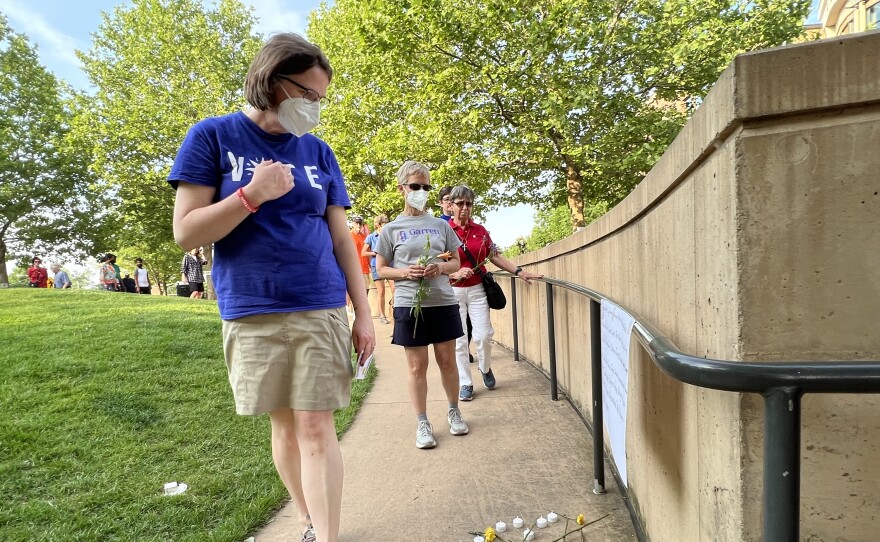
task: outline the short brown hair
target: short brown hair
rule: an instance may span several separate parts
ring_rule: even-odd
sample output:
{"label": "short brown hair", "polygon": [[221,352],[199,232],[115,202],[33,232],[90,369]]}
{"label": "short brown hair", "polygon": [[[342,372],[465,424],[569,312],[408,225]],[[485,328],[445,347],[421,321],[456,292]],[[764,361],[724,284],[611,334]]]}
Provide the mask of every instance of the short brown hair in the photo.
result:
{"label": "short brown hair", "polygon": [[245,96],[249,104],[260,110],[267,110],[275,106],[273,98],[273,91],[277,82],[277,75],[292,75],[302,73],[316,66],[327,72],[328,79],[332,79],[332,69],[327,58],[318,46],[314,45],[298,34],[292,33],[280,33],[274,35],[267,41],[251,63],[245,81]]}

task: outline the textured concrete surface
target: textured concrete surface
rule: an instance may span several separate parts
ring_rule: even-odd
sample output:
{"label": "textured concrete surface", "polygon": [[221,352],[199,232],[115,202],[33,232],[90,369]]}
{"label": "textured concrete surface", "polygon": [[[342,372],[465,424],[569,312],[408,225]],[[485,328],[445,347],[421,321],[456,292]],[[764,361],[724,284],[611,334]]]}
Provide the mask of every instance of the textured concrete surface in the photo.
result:
{"label": "textured concrete surface", "polygon": [[[510,524],[516,515],[532,522],[550,510],[573,518],[582,513],[589,520],[609,515],[586,529],[586,540],[624,542],[636,540],[629,513],[609,470],[605,475],[608,494],[593,495],[592,442],[585,426],[566,401],[550,401],[548,379],[526,362],[514,362],[510,352],[497,346],[493,352],[493,369],[499,384],[494,391],[477,386],[475,400],[460,405],[471,434],[463,436],[450,436],[445,416],[447,408],[433,356],[429,370],[428,414],[439,446],[428,451],[415,448],[416,418],[407,396],[404,349],[390,344],[390,327],[376,323],[380,344],[376,354],[377,380],[353,426],[341,439],[346,471],[340,542],[472,541],[471,531],[480,531],[501,520]],[[255,535],[255,542],[300,542],[294,525],[295,509],[288,503],[270,524]],[[562,522],[546,529],[536,529],[536,540],[549,542],[563,535]],[[522,529],[509,529],[504,540],[521,541]],[[479,383],[478,369],[472,368]]]}

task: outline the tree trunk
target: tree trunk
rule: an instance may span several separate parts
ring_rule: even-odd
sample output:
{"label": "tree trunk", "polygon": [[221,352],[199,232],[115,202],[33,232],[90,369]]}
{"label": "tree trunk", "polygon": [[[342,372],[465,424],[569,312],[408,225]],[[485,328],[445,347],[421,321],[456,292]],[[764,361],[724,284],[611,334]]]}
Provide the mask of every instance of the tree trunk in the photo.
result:
{"label": "tree trunk", "polygon": [[202,247],[202,252],[207,261],[205,276],[205,298],[207,299],[216,300],[216,295],[214,290],[212,277],[213,261],[213,244],[209,244]]}
{"label": "tree trunk", "polygon": [[582,181],[579,170],[571,164],[568,164],[566,170],[566,180],[567,200],[571,215],[572,224],[575,229],[585,226]]}
{"label": "tree trunk", "polygon": [[4,240],[0,237],[0,288],[9,288],[9,282],[7,270],[6,265],[6,261],[7,247]]}

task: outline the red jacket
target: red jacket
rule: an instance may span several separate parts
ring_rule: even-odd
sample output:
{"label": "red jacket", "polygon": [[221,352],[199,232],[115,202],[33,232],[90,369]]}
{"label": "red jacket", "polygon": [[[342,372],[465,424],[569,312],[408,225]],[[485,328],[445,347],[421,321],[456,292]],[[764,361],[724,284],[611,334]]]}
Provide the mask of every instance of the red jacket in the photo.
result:
{"label": "red jacket", "polygon": [[48,276],[48,271],[44,268],[30,267],[27,272],[29,279],[30,283],[38,283],[38,287],[43,288],[47,288]]}
{"label": "red jacket", "polygon": [[[461,227],[456,224],[453,219],[448,222],[459,238],[467,248],[474,260],[479,264],[485,261],[490,255],[494,255],[494,244],[491,239],[487,230],[482,226],[470,220],[466,227]],[[467,279],[459,281],[451,280],[451,284],[456,287],[464,287],[473,286],[483,282],[477,273]],[[461,267],[473,268],[474,266],[462,247],[458,249],[461,262]],[[485,267],[481,267],[482,272],[486,271]]]}

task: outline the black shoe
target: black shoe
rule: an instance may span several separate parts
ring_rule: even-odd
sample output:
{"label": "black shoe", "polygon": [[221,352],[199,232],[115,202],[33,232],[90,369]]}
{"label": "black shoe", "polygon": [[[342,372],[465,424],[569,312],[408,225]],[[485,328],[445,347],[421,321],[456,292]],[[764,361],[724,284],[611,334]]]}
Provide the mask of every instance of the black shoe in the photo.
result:
{"label": "black shoe", "polygon": [[493,389],[496,384],[496,380],[493,373],[491,369],[485,373],[480,373],[482,374],[484,386],[488,389]]}
{"label": "black shoe", "polygon": [[469,363],[474,363],[475,361],[473,355],[469,353]]}

